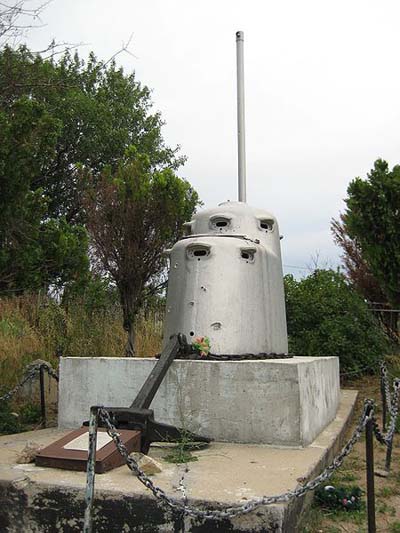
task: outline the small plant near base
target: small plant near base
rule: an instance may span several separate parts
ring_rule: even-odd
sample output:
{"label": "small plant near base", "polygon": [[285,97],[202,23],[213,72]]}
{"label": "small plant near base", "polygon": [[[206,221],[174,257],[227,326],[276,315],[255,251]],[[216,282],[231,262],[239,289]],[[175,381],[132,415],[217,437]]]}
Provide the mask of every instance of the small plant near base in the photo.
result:
{"label": "small plant near base", "polygon": [[396,521],[389,525],[389,530],[388,528],[389,533],[400,533],[400,521]]}
{"label": "small plant near base", "polygon": [[0,400],[0,434],[12,434],[17,433],[21,431],[21,424],[19,415],[11,410],[9,403],[4,401],[2,403]]}
{"label": "small plant near base", "polygon": [[19,411],[20,411],[21,423],[26,424],[33,424],[37,423],[41,421],[41,409],[40,405],[36,404],[26,404],[21,407]]}
{"label": "small plant near base", "polygon": [[359,511],[361,508],[361,501],[362,491],[360,487],[356,486],[351,487],[326,485],[316,490],[315,495],[316,500],[320,506],[327,509],[351,511]]}
{"label": "small plant near base", "polygon": [[171,463],[175,463],[179,464],[196,461],[198,460],[198,457],[192,455],[192,451],[203,449],[207,447],[209,443],[201,442],[195,442],[191,441],[185,433],[183,433],[181,441],[177,442],[175,446],[171,450],[169,454],[164,457],[164,460]]}
{"label": "small plant near base", "polygon": [[192,455],[190,451],[184,449],[178,445],[172,449],[171,453],[170,453],[164,457],[164,460],[170,463],[174,463],[179,464],[197,461],[198,459],[196,456]]}

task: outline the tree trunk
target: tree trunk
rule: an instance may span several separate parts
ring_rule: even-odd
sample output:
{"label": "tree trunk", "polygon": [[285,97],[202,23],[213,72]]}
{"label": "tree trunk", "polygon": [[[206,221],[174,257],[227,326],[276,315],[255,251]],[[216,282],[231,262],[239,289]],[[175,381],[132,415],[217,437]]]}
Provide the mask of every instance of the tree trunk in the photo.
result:
{"label": "tree trunk", "polygon": [[135,355],[135,342],[136,338],[135,329],[135,325],[133,321],[130,321],[127,325],[126,332],[127,330],[127,342],[125,348],[125,353],[126,357],[134,357]]}

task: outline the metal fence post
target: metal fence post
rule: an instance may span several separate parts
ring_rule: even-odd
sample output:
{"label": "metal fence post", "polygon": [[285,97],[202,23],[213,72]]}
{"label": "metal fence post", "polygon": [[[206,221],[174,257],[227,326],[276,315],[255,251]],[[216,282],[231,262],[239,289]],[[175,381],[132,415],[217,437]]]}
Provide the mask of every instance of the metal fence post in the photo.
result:
{"label": "metal fence post", "polygon": [[90,411],[89,428],[89,443],[88,450],[87,475],[85,501],[85,509],[83,533],[92,533],[93,529],[93,508],[94,494],[95,476],[96,454],[98,419],[98,406],[92,406]]}
{"label": "metal fence post", "polygon": [[46,425],[46,413],[45,396],[44,375],[44,369],[41,365],[39,370],[40,392],[41,414],[42,425],[45,429]]}
{"label": "metal fence post", "polygon": [[373,427],[374,421],[372,415],[372,411],[370,411],[368,420],[366,424],[366,466],[367,488],[367,503],[368,525],[368,533],[376,533],[375,504],[374,470],[374,461],[373,438]]}

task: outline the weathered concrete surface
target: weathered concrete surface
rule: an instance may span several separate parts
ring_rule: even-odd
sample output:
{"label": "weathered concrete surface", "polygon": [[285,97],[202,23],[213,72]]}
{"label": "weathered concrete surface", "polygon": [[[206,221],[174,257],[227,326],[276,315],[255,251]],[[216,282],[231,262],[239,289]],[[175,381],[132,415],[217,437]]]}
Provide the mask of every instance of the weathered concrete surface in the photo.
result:
{"label": "weathered concrete surface", "polygon": [[[285,446],[308,446],[335,416],[339,401],[340,392],[338,359],[334,357],[295,357],[291,359],[244,361],[174,361],[159,389],[152,404],[157,420],[180,426],[218,441],[267,444]],[[129,406],[155,364],[155,359],[107,358],[61,358],[59,397],[59,428],[79,427],[82,422],[88,419],[90,405]]]}
{"label": "weathered concrete surface", "polygon": [[[179,481],[183,478],[189,505],[214,508],[228,504],[240,504],[251,498],[282,493],[297,487],[299,479],[310,479],[319,473],[331,460],[338,447],[351,414],[356,397],[356,391],[342,391],[340,406],[336,418],[309,447],[298,449],[279,449],[261,445],[214,443],[207,449],[196,453],[199,461],[180,466],[163,461],[165,450],[152,446],[150,455],[162,464],[162,472],[153,476],[154,483],[164,489],[168,495],[178,499],[184,497],[179,489]],[[26,465],[16,465],[16,457],[29,439],[46,445],[65,434],[65,430],[50,429],[16,435],[0,437],[0,531],[7,533],[76,533],[82,530],[84,507],[85,474]],[[95,533],[147,532],[182,532],[182,518],[162,509],[149,491],[123,466],[111,472],[96,476]],[[227,532],[238,533],[297,533],[299,519],[309,498],[301,498],[285,504],[262,507],[247,515],[228,520],[201,522],[185,518],[185,531],[197,533]]]}

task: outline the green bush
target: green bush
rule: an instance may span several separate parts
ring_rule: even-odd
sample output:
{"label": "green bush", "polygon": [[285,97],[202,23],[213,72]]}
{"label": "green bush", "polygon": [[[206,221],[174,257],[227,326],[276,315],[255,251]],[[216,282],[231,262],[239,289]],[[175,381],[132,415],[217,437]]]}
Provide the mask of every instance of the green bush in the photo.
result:
{"label": "green bush", "polygon": [[19,418],[19,414],[12,412],[8,402],[0,401],[0,434],[12,434],[17,433],[21,431],[21,424]]}
{"label": "green bush", "polygon": [[377,367],[377,362],[385,353],[388,348],[387,340],[379,325],[368,308],[366,303],[349,285],[342,274],[331,270],[316,270],[313,274],[299,281],[295,279],[290,275],[285,276],[285,291],[290,353],[297,355],[322,356],[339,356],[342,372],[354,372]]}
{"label": "green bush", "polygon": [[20,419],[22,424],[35,424],[41,421],[41,408],[40,404],[29,403],[24,405],[19,409]]}

